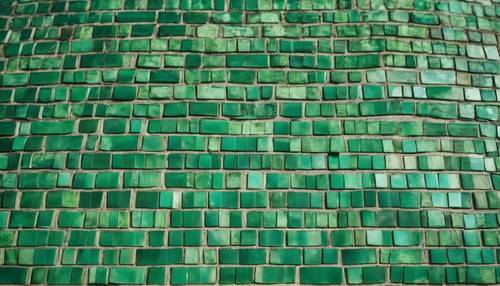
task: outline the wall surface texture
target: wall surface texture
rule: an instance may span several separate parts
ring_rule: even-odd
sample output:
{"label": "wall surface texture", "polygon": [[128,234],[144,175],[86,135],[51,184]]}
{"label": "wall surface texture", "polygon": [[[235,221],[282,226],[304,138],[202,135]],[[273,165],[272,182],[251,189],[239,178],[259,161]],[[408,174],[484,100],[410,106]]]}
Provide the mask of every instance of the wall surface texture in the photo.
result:
{"label": "wall surface texture", "polygon": [[467,1],[387,0],[124,0],[64,1],[0,0],[0,284],[314,284],[500,284],[500,109],[500,0]]}

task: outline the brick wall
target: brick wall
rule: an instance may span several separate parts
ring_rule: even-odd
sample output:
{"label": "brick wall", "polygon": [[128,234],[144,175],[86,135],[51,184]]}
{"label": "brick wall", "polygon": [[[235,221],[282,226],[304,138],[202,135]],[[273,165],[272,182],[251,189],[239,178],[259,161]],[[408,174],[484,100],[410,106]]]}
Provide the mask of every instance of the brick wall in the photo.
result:
{"label": "brick wall", "polygon": [[500,59],[500,1],[318,0],[162,0],[24,1],[2,0],[0,8],[0,284],[433,284],[500,284],[500,174],[499,141]]}

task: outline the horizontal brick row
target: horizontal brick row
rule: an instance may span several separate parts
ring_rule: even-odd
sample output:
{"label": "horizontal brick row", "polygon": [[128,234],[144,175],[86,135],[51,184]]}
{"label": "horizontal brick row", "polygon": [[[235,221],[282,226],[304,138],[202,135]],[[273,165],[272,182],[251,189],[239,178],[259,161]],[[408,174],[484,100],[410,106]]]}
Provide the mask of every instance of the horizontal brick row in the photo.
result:
{"label": "horizontal brick row", "polygon": [[[363,162],[378,161],[384,167],[385,156],[397,161],[401,158],[414,158],[420,154],[428,153],[449,152],[472,154],[485,154],[490,158],[474,158],[462,157],[464,162],[487,162],[488,166],[491,160],[496,161],[495,156],[497,156],[496,142],[492,139],[449,139],[444,142],[431,138],[416,140],[405,139],[401,140],[373,139],[373,142],[382,142],[382,148],[376,147],[378,143],[372,144],[368,147],[356,145],[357,139],[325,138],[321,137],[307,138],[289,138],[278,136],[271,140],[265,149],[271,149],[277,153],[275,157],[280,158],[286,155],[281,152],[289,152],[293,153],[302,152],[304,156],[320,157],[328,155],[314,153],[343,152],[349,151],[359,154],[346,155],[328,154],[331,158],[343,156],[344,159],[350,158],[352,162],[358,162],[358,167]],[[168,147],[167,140],[180,141],[172,137],[160,135],[146,135],[138,140],[137,150],[142,150],[145,154],[133,153],[129,156],[140,158],[147,161],[149,157],[157,152],[172,151],[172,154],[161,155],[170,163],[166,165],[180,169],[184,168],[189,161],[196,162],[201,159],[223,160],[224,169],[239,169],[245,166],[260,166],[264,169],[275,168],[279,169],[282,163],[276,165],[262,164],[270,156],[258,153],[244,154],[220,154],[216,153],[204,154],[190,154],[174,153],[181,148]],[[55,137],[59,140],[45,138],[41,136],[34,136],[13,141],[0,139],[2,146],[0,152],[19,151],[40,151],[45,149],[46,154],[27,154],[21,165],[22,168],[41,168],[45,167],[60,168],[65,165],[51,163],[65,158],[67,154],[53,154],[52,151],[71,151],[75,148],[70,147],[66,149],[64,144],[57,145],[53,142],[73,141],[77,143],[84,140],[85,136],[70,137]],[[101,151],[92,153],[81,153],[82,162],[80,165],[82,169],[110,169],[112,156],[121,157],[125,155]],[[199,150],[184,146],[182,150],[198,151],[202,150],[215,151],[220,150],[220,137],[216,139],[209,139],[208,144]],[[357,122],[352,121],[345,125],[350,128],[350,136],[365,134],[367,129]],[[18,161],[19,154],[5,154],[1,156],[4,161],[12,160]],[[440,155],[441,160],[456,160],[458,165],[461,160],[459,156]],[[379,127],[377,122],[369,122],[368,127],[371,131]],[[81,122],[81,129],[86,128],[90,125],[99,124],[94,122]],[[390,150],[392,154],[386,154],[364,155],[359,153],[383,153]],[[85,150],[95,150],[95,144],[85,146]],[[71,158],[80,157],[80,154],[67,153]],[[115,126],[125,126],[118,121],[109,124]],[[65,167],[72,169],[75,168],[75,164],[69,164]],[[205,168],[213,168],[211,163],[206,163]],[[322,133],[336,132],[327,129],[320,132]],[[286,131],[289,127],[285,124],[280,124]],[[98,159],[99,164],[92,163],[94,159]],[[191,140],[186,138],[180,140],[181,142]],[[291,158],[300,154],[290,154]],[[400,156],[399,154],[414,154]],[[265,131],[261,130],[254,135]],[[96,140],[89,136],[90,140]],[[368,142],[367,139],[360,142]]]}
{"label": "horizontal brick row", "polygon": [[[177,191],[133,191],[128,190],[116,191],[93,191],[75,192],[60,190],[62,191],[25,191],[18,193],[11,191],[0,192],[0,201],[3,208],[16,206],[17,197],[20,197],[19,207],[24,208],[39,208],[43,206],[47,208],[102,208],[104,198],[107,197],[106,208],[131,208],[131,194],[134,193],[135,202],[133,205],[137,208],[176,208],[180,206],[184,208],[205,208],[209,206],[213,208],[270,208],[325,208],[329,209],[336,208],[384,207],[405,208],[413,209],[434,207],[441,208],[460,208],[495,209],[500,207],[499,197],[496,192],[434,192],[429,190],[424,192],[414,191],[387,191],[363,190],[332,192],[318,192],[293,191],[288,192],[274,191],[270,194],[264,191],[200,191],[181,192]],[[290,189],[301,188],[308,188],[327,189],[325,185],[320,182],[316,182],[305,179],[297,180],[297,184],[292,185]]]}
{"label": "horizontal brick row", "polygon": [[431,264],[440,264],[449,263],[453,264],[468,263],[473,265],[478,264],[495,264],[495,253],[493,249],[469,248],[465,250],[460,248],[438,249],[430,249],[428,252],[417,249],[385,249],[378,253],[372,248],[354,249],[350,248],[338,250],[333,248],[312,248],[308,249],[292,248],[272,249],[268,251],[264,248],[230,248],[218,249],[174,248],[165,249],[157,248],[150,248],[134,250],[125,248],[120,250],[108,249],[101,250],[94,248],[67,248],[61,254],[57,252],[57,248],[23,248],[16,253],[11,249],[6,249],[6,254],[10,256],[18,254],[18,260],[9,259],[8,263],[17,263],[21,265],[48,266],[53,265],[60,259],[63,265],[98,265],[100,260],[99,255],[103,252],[103,265],[124,265],[137,264],[138,266],[173,265],[193,262],[199,260],[205,264],[209,265],[217,262],[221,265],[262,265],[266,264],[279,265],[310,265],[339,264],[339,254],[344,265],[382,264],[420,264],[424,262],[423,256],[425,252],[429,254]]}
{"label": "horizontal brick row", "polygon": [[[363,99],[374,100],[388,98],[404,98],[417,105],[417,109],[420,113],[425,99],[440,100],[432,103],[436,106],[451,107],[457,113],[457,107],[454,102],[448,103],[439,101],[459,101],[468,104],[458,108],[462,112],[475,108],[479,119],[497,120],[498,115],[494,113],[497,109],[494,103],[497,99],[493,90],[489,89],[448,87],[449,86],[420,86],[416,85],[411,88],[394,85],[388,85],[386,89],[381,83],[385,81],[385,72],[376,71],[367,75],[374,84],[341,86],[331,86],[325,85],[321,87],[311,86],[236,86],[210,85],[188,86],[162,85],[149,86],[121,85],[113,87],[83,86],[71,87],[42,88],[38,89],[33,87],[28,88],[4,89],[0,90],[2,97],[1,103],[9,102],[26,104],[31,103],[37,103],[48,104],[52,102],[63,102],[67,100],[76,103],[87,101],[102,101],[106,100],[123,101],[132,101],[137,100],[138,106],[150,106],[159,105],[167,101],[175,100],[193,104],[198,102],[186,100],[228,100],[223,105],[233,105],[250,106],[251,103],[237,102],[242,100],[253,101],[262,100],[266,101],[309,100],[306,105],[320,104],[313,101],[323,100],[325,106],[331,106],[354,103],[349,101]],[[343,77],[347,78],[347,73],[332,72],[331,76],[339,80]],[[1,105],[4,114],[8,109],[10,105]],[[265,78],[273,77],[272,73],[266,73]],[[356,73],[349,73],[349,79],[356,75]],[[174,113],[168,114],[164,116],[180,116]],[[446,119],[456,118],[457,114],[452,117],[442,117]],[[19,74],[11,74],[7,76],[18,77]],[[267,101],[261,104],[273,105]],[[393,72],[404,74],[402,70]],[[366,105],[375,104],[368,101]],[[329,101],[343,101],[338,103]],[[147,104],[146,100],[152,102]]]}
{"label": "horizontal brick row", "polygon": [[[163,176],[165,188],[196,189],[237,189],[241,188],[270,190],[277,189],[306,189],[305,181],[311,182],[310,189],[328,189],[332,190],[353,189],[391,188],[396,189],[454,189],[461,188],[465,190],[497,190],[500,186],[500,174],[457,174],[441,172],[437,173],[430,172],[422,173],[411,172],[390,174],[365,172],[361,173],[340,173],[317,175],[304,175],[270,172],[265,174],[265,180],[262,172],[251,172],[245,176],[237,172],[202,172],[194,174],[190,172],[170,172],[164,173],[152,171],[141,174],[141,172],[129,172],[125,173],[124,187],[159,187]],[[99,188],[110,189],[119,187],[120,172],[101,172],[98,177],[95,173],[77,173],[72,176],[69,172],[46,172],[37,173],[29,172],[19,174],[11,173],[2,175],[2,188],[11,189],[17,187],[21,189],[52,189],[58,187],[72,187],[78,189],[93,189],[95,180]],[[246,187],[242,182],[246,176]]]}
{"label": "horizontal brick row", "polygon": [[[176,210],[169,212],[161,210],[154,211],[146,210],[124,211],[114,210],[98,212],[94,211],[66,210],[72,206],[66,201],[67,207],[61,204],[63,209],[59,212],[50,209],[43,211],[20,210],[12,211],[7,219],[7,212],[1,212],[1,226],[15,229],[20,228],[50,227],[67,228],[97,227],[104,228],[162,228],[166,227],[181,228],[225,227],[248,228],[324,228],[367,227],[440,228],[494,228],[498,227],[496,212],[482,212],[476,215],[469,215],[456,212],[446,212],[442,210],[397,210],[389,209],[378,211],[368,209],[363,211],[353,210],[349,211],[340,209],[335,213],[308,211],[291,208],[287,210],[262,210],[242,211],[216,210],[224,207],[224,202],[230,210],[236,208],[223,201],[216,201],[210,204],[213,209],[209,211],[193,210]],[[476,241],[473,245],[479,246],[479,232],[467,232]],[[161,201],[159,208],[169,208],[170,201]],[[180,231],[178,239],[182,240],[183,235],[189,238],[189,232]],[[326,235],[326,231],[311,231],[313,237],[322,233]],[[498,209],[498,197],[493,203],[492,209]],[[196,230],[196,237],[201,240],[202,230]],[[279,196],[274,206],[279,208]],[[112,204],[125,204],[121,201]],[[125,237],[131,235],[124,232]],[[488,206],[483,204],[483,210]],[[487,199],[480,196],[479,199]],[[201,245],[200,241],[195,245]]]}
{"label": "horizontal brick row", "polygon": [[[217,228],[210,224],[208,229],[204,231],[194,229],[184,230],[172,230],[166,231],[161,228],[145,230],[104,230],[100,231],[92,230],[62,230],[24,229],[17,231],[17,241],[15,237],[16,232],[4,230],[1,234],[5,241],[2,246],[6,247],[19,246],[27,247],[50,246],[62,246],[66,240],[69,247],[89,247],[93,246],[114,247],[161,247],[166,245],[177,246],[185,246],[202,245],[211,247],[226,246],[243,246],[276,247],[280,246],[305,247],[303,252],[315,252],[322,249],[311,249],[315,244],[330,245],[335,247],[380,246],[394,247],[419,246],[429,247],[431,261],[438,263],[446,263],[442,258],[448,252],[450,256],[450,261],[459,261],[458,255],[469,251],[469,249],[457,248],[464,246],[476,247],[480,246],[484,248],[471,248],[470,253],[481,251],[488,253],[493,251],[492,247],[497,246],[500,242],[498,238],[498,230],[492,225],[484,226],[488,228],[477,231],[472,229],[462,230],[427,230],[423,231],[407,229],[379,229],[363,230],[355,228],[329,231],[321,230],[308,230],[304,231],[276,229],[249,229],[241,230],[237,229]],[[303,237],[321,237],[320,243],[315,243],[296,239]],[[157,251],[169,252],[171,249],[149,249],[150,252]],[[336,252],[336,248],[323,250]],[[469,218],[467,227],[471,227]],[[451,257],[451,253],[456,253],[455,257]],[[7,251],[18,251],[13,248]],[[416,248],[411,251],[416,251],[422,249]],[[138,248],[138,252],[146,249]],[[100,260],[98,255],[94,260]],[[173,251],[181,251],[180,248]],[[493,257],[493,253],[487,255]],[[282,250],[272,248],[271,250]]]}
{"label": "horizontal brick row", "polygon": [[[128,83],[172,84],[179,83],[193,84],[212,83],[251,84],[257,83],[262,84],[312,84],[345,82],[345,73],[320,71],[283,71],[279,70],[257,71],[252,69],[234,68],[230,67],[225,72],[218,69],[190,70],[183,72],[174,69],[149,71],[145,70],[131,71],[126,69],[119,72],[115,70],[102,71],[98,70],[84,70],[57,72],[7,73],[3,75],[1,85],[4,87],[23,86],[27,85],[36,86],[67,84],[94,84],[115,82]],[[374,73],[367,76],[374,76],[380,78],[369,78],[374,82],[380,82],[385,79],[390,82],[397,83],[407,83],[416,84],[418,79],[422,84],[435,85],[452,85],[458,83],[481,87],[492,87],[494,78],[490,76],[484,77],[477,74],[458,74],[454,71],[442,71],[427,69],[420,72],[420,76],[415,72],[392,70],[387,72],[387,76],[383,73]],[[361,69],[381,66],[377,63],[373,63],[373,58],[364,59],[359,56],[350,56],[354,58],[341,58],[337,61],[346,67],[334,67],[338,69]],[[486,62],[480,66],[479,72],[499,74],[498,62]],[[115,100],[130,100],[136,98],[133,89],[123,90]],[[361,82],[363,76],[359,73],[354,72],[349,74],[352,82]],[[92,61],[96,61],[102,64],[102,59],[81,59],[87,64]],[[485,77],[491,83],[479,84]],[[201,99],[221,99],[221,97],[209,97]],[[368,99],[384,98],[380,95]],[[458,75],[462,82],[457,82]],[[121,97],[128,93],[129,96]]]}
{"label": "horizontal brick row", "polygon": [[[298,283],[318,285],[339,285],[345,283],[355,284],[364,283],[372,284],[377,283],[384,283],[388,274],[390,283],[399,283],[418,284],[422,283],[437,284],[449,283],[472,284],[494,284],[499,281],[495,277],[499,267],[485,266],[393,266],[389,267],[381,266],[370,266],[342,268],[336,267],[317,267],[313,266],[293,267],[265,266],[250,267],[246,266],[236,267],[225,266],[218,270],[214,267],[148,267],[91,267],[87,268],[66,266],[54,268],[35,268],[30,278],[26,267],[6,267],[1,269],[2,276],[0,283],[5,284],[25,284],[28,280],[35,284],[82,284],[86,281],[92,284],[104,284],[108,283],[117,284],[164,284],[169,282],[174,285],[183,284],[214,284],[218,282],[222,284],[248,283],[283,284]],[[85,279],[88,274],[89,279]]]}

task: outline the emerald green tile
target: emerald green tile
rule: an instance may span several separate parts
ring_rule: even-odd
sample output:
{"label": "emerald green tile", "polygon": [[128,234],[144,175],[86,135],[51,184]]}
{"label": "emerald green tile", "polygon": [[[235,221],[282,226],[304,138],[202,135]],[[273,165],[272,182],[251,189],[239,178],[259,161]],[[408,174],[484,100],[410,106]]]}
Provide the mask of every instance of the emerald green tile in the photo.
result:
{"label": "emerald green tile", "polygon": [[0,271],[2,275],[0,275],[0,283],[3,284],[9,284],[22,285],[26,283],[27,281],[28,272],[28,268],[24,267],[3,267]]}
{"label": "emerald green tile", "polygon": [[255,274],[255,283],[274,284],[289,284],[295,282],[295,268],[291,267],[257,267]]}
{"label": "emerald green tile", "polygon": [[345,249],[347,250],[342,250],[342,259],[343,263],[347,265],[356,264],[372,264],[377,262],[377,254],[375,249]]}
{"label": "emerald green tile", "polygon": [[64,285],[79,284],[83,283],[83,268],[77,267],[60,267],[56,268],[50,268],[47,281],[50,286],[50,284],[59,285]]}
{"label": "emerald green tile", "polygon": [[173,248],[169,249],[138,249],[136,252],[136,263],[139,265],[160,265],[177,264],[181,264],[183,261],[183,253],[182,249],[178,248]]}
{"label": "emerald green tile", "polygon": [[145,268],[141,267],[119,267],[115,268],[110,268],[110,274],[109,279],[110,283],[114,283],[139,284],[144,284],[145,282],[146,272]]}

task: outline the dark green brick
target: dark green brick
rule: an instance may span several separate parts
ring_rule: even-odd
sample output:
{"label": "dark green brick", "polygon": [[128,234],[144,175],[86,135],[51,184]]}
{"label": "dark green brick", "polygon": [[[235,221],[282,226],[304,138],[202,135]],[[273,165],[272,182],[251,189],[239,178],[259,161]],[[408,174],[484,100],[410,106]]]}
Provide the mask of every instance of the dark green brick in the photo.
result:
{"label": "dark green brick", "polygon": [[27,283],[28,268],[24,267],[2,267],[0,270],[0,283],[3,284],[8,284],[23,285]]}

